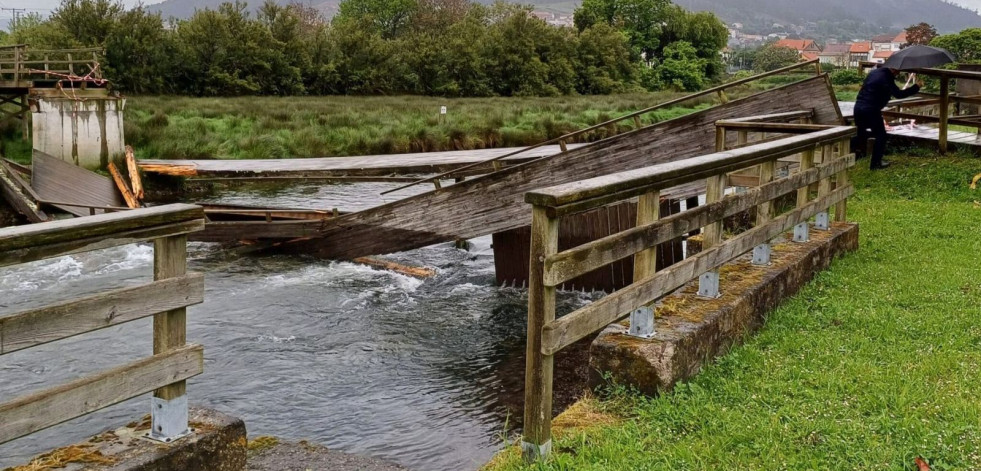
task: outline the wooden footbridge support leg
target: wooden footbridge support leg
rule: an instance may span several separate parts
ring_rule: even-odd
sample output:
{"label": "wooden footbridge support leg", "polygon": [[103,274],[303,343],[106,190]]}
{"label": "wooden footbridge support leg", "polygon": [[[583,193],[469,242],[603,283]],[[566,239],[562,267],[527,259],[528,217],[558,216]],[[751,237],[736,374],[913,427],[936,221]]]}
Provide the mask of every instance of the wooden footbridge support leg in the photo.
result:
{"label": "wooden footbridge support leg", "polygon": [[[847,200],[843,200],[837,203],[835,211],[835,222],[847,222]],[[835,176],[835,189],[848,186],[848,175],[847,170],[843,170]],[[838,143],[838,156],[845,156],[851,153],[850,144],[850,140],[844,139]]]}
{"label": "wooden footbridge support leg", "polygon": [[524,460],[529,463],[545,459],[551,452],[552,387],[554,355],[543,355],[542,348],[543,327],[555,319],[555,287],[546,286],[543,279],[545,258],[558,252],[558,234],[559,220],[548,216],[544,208],[535,206],[532,215],[530,260],[528,325],[527,330],[524,424],[524,429],[521,447]]}
{"label": "wooden footbridge support leg", "polygon": [[[186,381],[180,381],[155,390],[151,402],[151,427],[150,438],[165,442],[170,442],[189,433],[188,422],[188,406],[186,392]],[[186,254],[187,236],[182,234],[154,240],[154,280],[158,281],[183,276],[187,273]],[[154,315],[153,328],[153,351],[155,355],[170,352],[184,347],[186,342],[186,308],[183,307]]]}
{"label": "wooden footbridge support leg", "polygon": [[[805,242],[809,241],[809,222],[805,220],[799,223],[794,227],[793,238],[794,242]],[[814,166],[814,157],[815,151],[809,148],[802,153],[798,172],[804,172]],[[797,200],[797,208],[802,208],[808,205],[810,198],[810,188],[806,186],[798,189]]]}

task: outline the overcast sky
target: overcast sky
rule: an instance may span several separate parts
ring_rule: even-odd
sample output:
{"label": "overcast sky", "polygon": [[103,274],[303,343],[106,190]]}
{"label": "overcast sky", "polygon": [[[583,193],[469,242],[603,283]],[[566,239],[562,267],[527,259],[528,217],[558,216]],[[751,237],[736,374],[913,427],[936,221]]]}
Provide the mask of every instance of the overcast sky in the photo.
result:
{"label": "overcast sky", "polygon": [[[60,0],[0,0],[0,8],[24,8],[45,13],[56,7],[60,2]],[[974,10],[981,10],[981,0],[954,0],[952,2]],[[137,4],[139,0],[122,0],[128,7]],[[0,11],[0,18],[10,18],[12,14],[8,11]],[[143,3],[148,4],[157,3],[163,0],[144,0]]]}

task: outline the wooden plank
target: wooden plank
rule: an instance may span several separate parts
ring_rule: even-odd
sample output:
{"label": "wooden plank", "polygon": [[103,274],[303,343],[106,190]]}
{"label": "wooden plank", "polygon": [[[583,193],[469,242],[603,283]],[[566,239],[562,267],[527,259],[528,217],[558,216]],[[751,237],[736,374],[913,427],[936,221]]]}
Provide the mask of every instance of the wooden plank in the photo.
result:
{"label": "wooden plank", "polygon": [[125,180],[112,161],[108,165],[108,169],[120,193],[123,197],[128,207],[132,209],[140,208],[140,203],[133,194]]}
{"label": "wooden plank", "polygon": [[133,148],[127,145],[125,148],[125,158],[132,187],[133,196],[138,200],[142,200],[144,197],[144,191],[138,167],[135,160]]}
{"label": "wooden plank", "polygon": [[278,220],[269,222],[250,220],[248,221],[209,221],[204,226],[204,230],[189,235],[189,240],[209,242],[231,242],[245,240],[272,239],[281,239],[290,240],[298,238],[317,236],[323,224],[320,220]]}
{"label": "wooden plank", "polygon": [[545,258],[558,250],[558,221],[548,217],[542,208],[534,208],[532,217],[528,305],[526,355],[525,389],[523,442],[533,445],[533,456],[529,456],[528,450],[523,446],[525,459],[539,459],[538,451],[548,446],[551,441],[553,355],[542,353],[542,327],[555,320],[555,288],[544,285],[542,279]]}
{"label": "wooden plank", "polygon": [[716,268],[780,234],[851,195],[854,190],[852,186],[846,186],[835,190],[827,196],[813,201],[802,208],[798,208],[772,220],[769,224],[753,228],[714,247],[707,249],[652,276],[545,325],[542,331],[542,354],[550,355],[624,317],[638,307],[654,301],[683,286],[703,273]]}
{"label": "wooden plank", "polygon": [[[154,239],[154,281],[184,276],[187,269],[187,237],[183,235]],[[162,313],[155,314],[153,322],[153,354],[160,354],[182,348],[186,342],[186,307],[179,307]],[[158,388],[154,393],[154,397],[168,400],[172,400],[185,394],[186,384],[183,380]]]}
{"label": "wooden plank", "polygon": [[198,272],[183,276],[154,282],[135,287],[117,289],[78,299],[0,317],[0,355],[135,320],[168,310],[203,303],[204,285],[204,276]]}
{"label": "wooden plank", "polygon": [[[835,211],[835,221],[840,222],[847,222],[847,200],[841,200],[837,205]],[[847,170],[842,170],[836,174],[835,189],[849,185]],[[844,139],[839,144],[838,151],[838,155],[845,155],[852,154],[853,159],[855,155],[851,153],[850,144],[850,140]]]}
{"label": "wooden plank", "polygon": [[203,220],[204,214],[202,207],[186,204],[171,204],[130,211],[105,214],[82,218],[53,221],[42,224],[13,227],[0,229],[0,253],[23,248],[47,245],[87,238],[111,236],[119,232],[194,220]]}
{"label": "wooden plank", "polygon": [[48,216],[39,207],[36,201],[32,201],[21,189],[17,183],[15,173],[10,171],[4,166],[0,166],[0,196],[10,204],[13,209],[33,223],[44,222],[48,220]]}
{"label": "wooden plank", "polygon": [[663,243],[703,226],[714,220],[719,220],[743,212],[755,206],[792,192],[796,189],[835,174],[839,174],[855,164],[854,154],[845,157],[749,190],[743,193],[730,195],[721,201],[700,206],[672,216],[560,252],[547,258],[545,262],[544,282],[550,286],[556,286],[583,273],[604,266],[654,245]]}
{"label": "wooden plank", "polygon": [[817,123],[834,123],[839,119],[824,81],[819,77],[777,88],[688,115],[635,130],[554,156],[515,166],[433,192],[424,193],[328,221],[318,238],[281,245],[278,250],[304,253],[320,257],[349,259],[360,256],[397,252],[462,238],[471,238],[528,225],[532,209],[522,201],[525,193],[540,188],[707,154],[714,149],[715,121],[742,116],[814,108]]}
{"label": "wooden plank", "polygon": [[[33,151],[31,186],[43,201],[62,201],[99,207],[118,207],[126,205],[112,180],[39,151]],[[90,214],[88,208],[57,206],[62,210],[77,216],[86,216]]]}
{"label": "wooden plank", "polygon": [[173,382],[186,380],[203,372],[203,348],[199,345],[188,345],[183,348],[143,359],[70,382],[66,384],[17,398],[0,406],[0,444],[132,398]]}

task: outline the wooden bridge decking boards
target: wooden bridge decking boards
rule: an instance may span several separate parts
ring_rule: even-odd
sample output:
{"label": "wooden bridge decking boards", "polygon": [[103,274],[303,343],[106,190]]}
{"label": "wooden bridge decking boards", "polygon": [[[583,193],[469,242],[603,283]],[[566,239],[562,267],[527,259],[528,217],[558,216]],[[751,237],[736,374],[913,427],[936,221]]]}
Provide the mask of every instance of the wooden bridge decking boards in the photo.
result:
{"label": "wooden bridge decking boards", "polygon": [[[530,223],[531,206],[523,201],[525,192],[534,189],[711,153],[715,150],[716,120],[802,110],[814,110],[814,122],[822,124],[841,124],[841,116],[826,75],[794,83],[590,144],[560,154],[519,165],[453,185],[327,221],[319,237],[285,244],[279,249],[314,254],[321,257],[348,259],[363,256],[397,252],[462,238],[471,238],[525,226]],[[732,132],[731,140],[734,145],[736,136]]]}
{"label": "wooden bridge decking boards", "polygon": [[[139,165],[144,172],[201,178],[318,177],[335,177],[405,175],[429,174],[450,171],[463,166],[481,162],[522,149],[518,148],[496,148],[475,150],[339,157],[247,160],[243,159],[223,160],[140,160]],[[559,145],[550,145],[500,160],[505,166],[518,164],[560,152]],[[486,173],[494,169],[489,162],[482,170]],[[584,144],[569,144],[570,149],[579,147]]]}
{"label": "wooden bridge decking boards", "polygon": [[[924,141],[931,141],[935,143],[939,143],[939,131],[937,128],[919,125],[911,129],[906,125],[901,126],[894,126],[886,132],[893,137]],[[962,145],[981,148],[981,135],[975,133],[949,130],[948,133],[948,143],[956,145]]]}

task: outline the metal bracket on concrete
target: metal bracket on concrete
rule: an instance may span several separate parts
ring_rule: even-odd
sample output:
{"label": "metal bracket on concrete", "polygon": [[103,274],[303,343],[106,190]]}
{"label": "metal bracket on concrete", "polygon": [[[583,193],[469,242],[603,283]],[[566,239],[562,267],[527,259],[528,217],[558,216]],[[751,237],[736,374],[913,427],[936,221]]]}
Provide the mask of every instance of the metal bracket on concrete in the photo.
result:
{"label": "metal bracket on concrete", "polygon": [[551,440],[547,440],[545,444],[539,445],[524,441],[521,442],[522,455],[526,463],[529,463],[543,460],[549,456],[551,451]]}
{"label": "metal bracket on concrete", "polygon": [[809,241],[809,224],[805,221],[794,226],[794,230],[793,239],[794,242],[805,242]]}
{"label": "metal bracket on concrete", "polygon": [[815,217],[815,229],[822,230],[830,230],[830,222],[829,213],[826,211],[818,213]]}
{"label": "metal bracket on concrete", "polygon": [[654,323],[654,310],[648,307],[641,307],[631,312],[630,317],[630,326],[628,331],[628,335],[641,338],[648,339],[654,336],[655,332]]}
{"label": "metal bracket on concrete", "polygon": [[766,243],[755,246],[753,250],[752,255],[752,264],[759,266],[765,266],[770,264],[771,252],[771,247],[769,243]]}
{"label": "metal bracket on concrete", "polygon": [[720,297],[719,282],[719,274],[718,270],[712,270],[702,274],[699,278],[699,283],[698,296],[706,298],[712,298],[712,299]]}
{"label": "metal bracket on concrete", "polygon": [[146,437],[159,442],[169,443],[191,434],[188,424],[188,402],[186,394],[171,400],[154,397],[151,398],[151,430]]}

